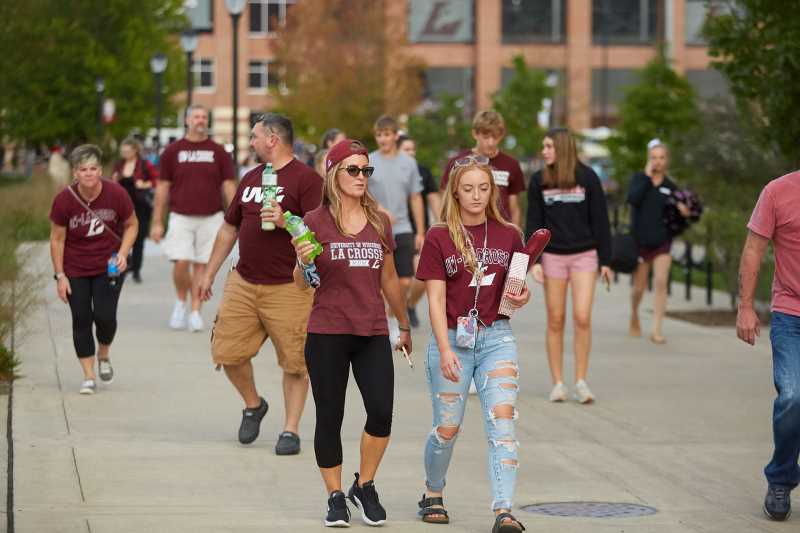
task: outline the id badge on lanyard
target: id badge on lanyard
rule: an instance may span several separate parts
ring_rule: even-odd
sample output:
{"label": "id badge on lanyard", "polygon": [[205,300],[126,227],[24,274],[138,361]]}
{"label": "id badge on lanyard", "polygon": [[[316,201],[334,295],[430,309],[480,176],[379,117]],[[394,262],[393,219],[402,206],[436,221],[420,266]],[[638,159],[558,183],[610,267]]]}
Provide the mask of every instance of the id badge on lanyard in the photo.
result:
{"label": "id badge on lanyard", "polygon": [[[456,326],[456,346],[461,348],[474,349],[478,332],[480,319],[477,307],[480,288],[482,283],[483,273],[483,266],[482,262],[478,261],[475,275],[476,291],[473,306],[465,316],[458,316]],[[484,244],[483,248],[485,251],[488,241],[488,220],[485,224]],[[473,253],[477,258],[477,255],[470,241],[468,241]]]}

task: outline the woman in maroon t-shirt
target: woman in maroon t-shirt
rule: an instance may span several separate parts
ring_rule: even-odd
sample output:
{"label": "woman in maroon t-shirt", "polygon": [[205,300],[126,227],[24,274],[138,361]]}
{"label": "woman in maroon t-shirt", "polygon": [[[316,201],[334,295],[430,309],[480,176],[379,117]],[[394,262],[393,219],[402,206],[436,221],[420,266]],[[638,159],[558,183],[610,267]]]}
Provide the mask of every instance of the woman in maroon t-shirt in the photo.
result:
{"label": "woman in maroon t-shirt", "polygon": [[[374,168],[368,166],[368,152],[361,142],[345,139],[331,148],[326,157],[326,175],[321,206],[305,216],[305,221],[322,245],[323,251],[314,261],[320,280],[309,319],[305,356],[316,409],[315,454],[329,497],[325,526],[349,526],[349,513],[342,488],[341,474],[342,456],[341,431],[349,370],[351,366],[368,416],[361,438],[361,466],[347,496],[361,511],[363,520],[370,525],[382,525],[386,519],[386,513],[379,501],[373,480],[389,440],[393,406],[394,371],[382,292],[399,320],[401,333],[397,349],[411,350],[410,329],[402,291],[391,255],[395,248],[389,219],[379,212],[377,203],[367,190],[368,179]],[[303,272],[311,262],[312,245],[304,241],[295,244],[298,264],[294,271],[295,283],[306,287]]]}
{"label": "woman in maroon t-shirt", "polygon": [[149,232],[149,225],[153,210],[154,192],[157,181],[157,170],[149,161],[141,156],[142,145],[135,137],[129,137],[120,142],[120,158],[114,165],[112,179],[123,187],[127,192],[132,200],[139,225],[139,231],[132,252],[130,268],[133,279],[136,283],[141,283],[141,269],[143,258],[144,241]]}
{"label": "woman in maroon t-shirt", "polygon": [[[471,155],[455,161],[443,199],[442,223],[429,229],[421,254],[416,276],[426,284],[433,338],[428,346],[427,373],[433,407],[433,428],[428,437],[425,450],[426,490],[419,504],[423,522],[447,523],[449,519],[442,497],[446,475],[458,431],[463,419],[470,384],[474,379],[484,411],[485,429],[489,440],[488,467],[493,497],[492,507],[496,516],[492,531],[513,532],[522,530],[522,526],[511,513],[518,463],[515,432],[516,402],[519,376],[516,343],[507,317],[498,313],[512,253],[525,251],[519,229],[504,220],[497,205],[498,189],[487,157]],[[514,307],[521,307],[529,301],[529,292],[525,287],[519,296],[507,294]]]}
{"label": "woman in maroon t-shirt", "polygon": [[[96,389],[94,361],[97,355],[100,379],[109,384],[114,378],[109,356],[109,349],[117,328],[116,314],[118,300],[129,253],[137,235],[138,224],[131,200],[125,190],[114,182],[101,179],[102,170],[100,149],[93,145],[83,145],[76,148],[69,157],[75,182],[60,192],[54,199],[50,215],[51,225],[50,248],[59,298],[70,306],[73,325],[73,343],[84,373],[84,380],[80,389],[80,394],[93,394]],[[109,277],[109,263],[115,260],[117,276]],[[99,348],[96,353],[92,330],[95,325]]]}

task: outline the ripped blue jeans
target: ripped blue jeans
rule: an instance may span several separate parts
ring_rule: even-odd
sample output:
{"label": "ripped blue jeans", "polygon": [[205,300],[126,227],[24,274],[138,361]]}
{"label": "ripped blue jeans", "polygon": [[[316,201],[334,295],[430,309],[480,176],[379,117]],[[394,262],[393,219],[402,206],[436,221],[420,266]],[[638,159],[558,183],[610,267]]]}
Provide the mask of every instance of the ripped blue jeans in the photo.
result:
{"label": "ripped blue jeans", "polygon": [[426,362],[426,370],[433,407],[433,428],[427,439],[424,458],[426,474],[426,485],[429,491],[440,492],[444,489],[446,476],[458,432],[463,420],[470,383],[474,379],[478,391],[488,443],[488,472],[493,497],[492,510],[512,508],[518,465],[517,442],[515,433],[516,407],[519,374],[516,342],[508,320],[497,320],[490,327],[479,330],[474,350],[455,346],[455,330],[447,331],[451,346],[463,366],[458,383],[448,380],[441,374],[439,349],[433,337],[429,343]]}

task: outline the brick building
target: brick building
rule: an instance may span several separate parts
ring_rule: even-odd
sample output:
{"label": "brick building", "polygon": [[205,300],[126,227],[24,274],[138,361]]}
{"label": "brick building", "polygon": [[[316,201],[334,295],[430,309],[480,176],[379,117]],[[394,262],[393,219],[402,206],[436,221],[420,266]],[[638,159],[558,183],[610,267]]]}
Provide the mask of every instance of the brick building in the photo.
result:
{"label": "brick building", "polygon": [[[426,62],[425,94],[431,98],[442,92],[461,94],[470,109],[488,107],[491,96],[510,76],[511,57],[522,53],[529,65],[547,70],[556,86],[554,110],[555,121],[575,129],[613,124],[623,87],[635,81],[635,72],[655,55],[657,42],[664,42],[675,69],[685,74],[703,98],[726,93],[725,79],[709,67],[709,58],[700,31],[708,13],[707,0],[374,0],[385,2],[387,16],[402,19],[407,29],[408,49]],[[249,0],[239,23],[239,147],[246,146],[250,113],[271,108],[275,91],[282,90],[272,51],[276,28],[286,20],[286,14],[296,2],[316,0]],[[215,138],[230,143],[232,130],[232,86],[231,81],[232,25],[223,0],[187,0],[188,13],[200,37],[193,67],[195,78],[194,101],[212,109]]]}

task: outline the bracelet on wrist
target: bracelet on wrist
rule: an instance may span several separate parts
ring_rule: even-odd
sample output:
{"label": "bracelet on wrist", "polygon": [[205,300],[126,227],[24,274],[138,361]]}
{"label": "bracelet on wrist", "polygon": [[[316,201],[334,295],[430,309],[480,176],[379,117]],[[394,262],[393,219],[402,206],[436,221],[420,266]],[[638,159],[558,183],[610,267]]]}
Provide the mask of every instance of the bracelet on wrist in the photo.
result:
{"label": "bracelet on wrist", "polygon": [[398,328],[400,331],[411,332],[411,328],[409,327],[398,326]]}

